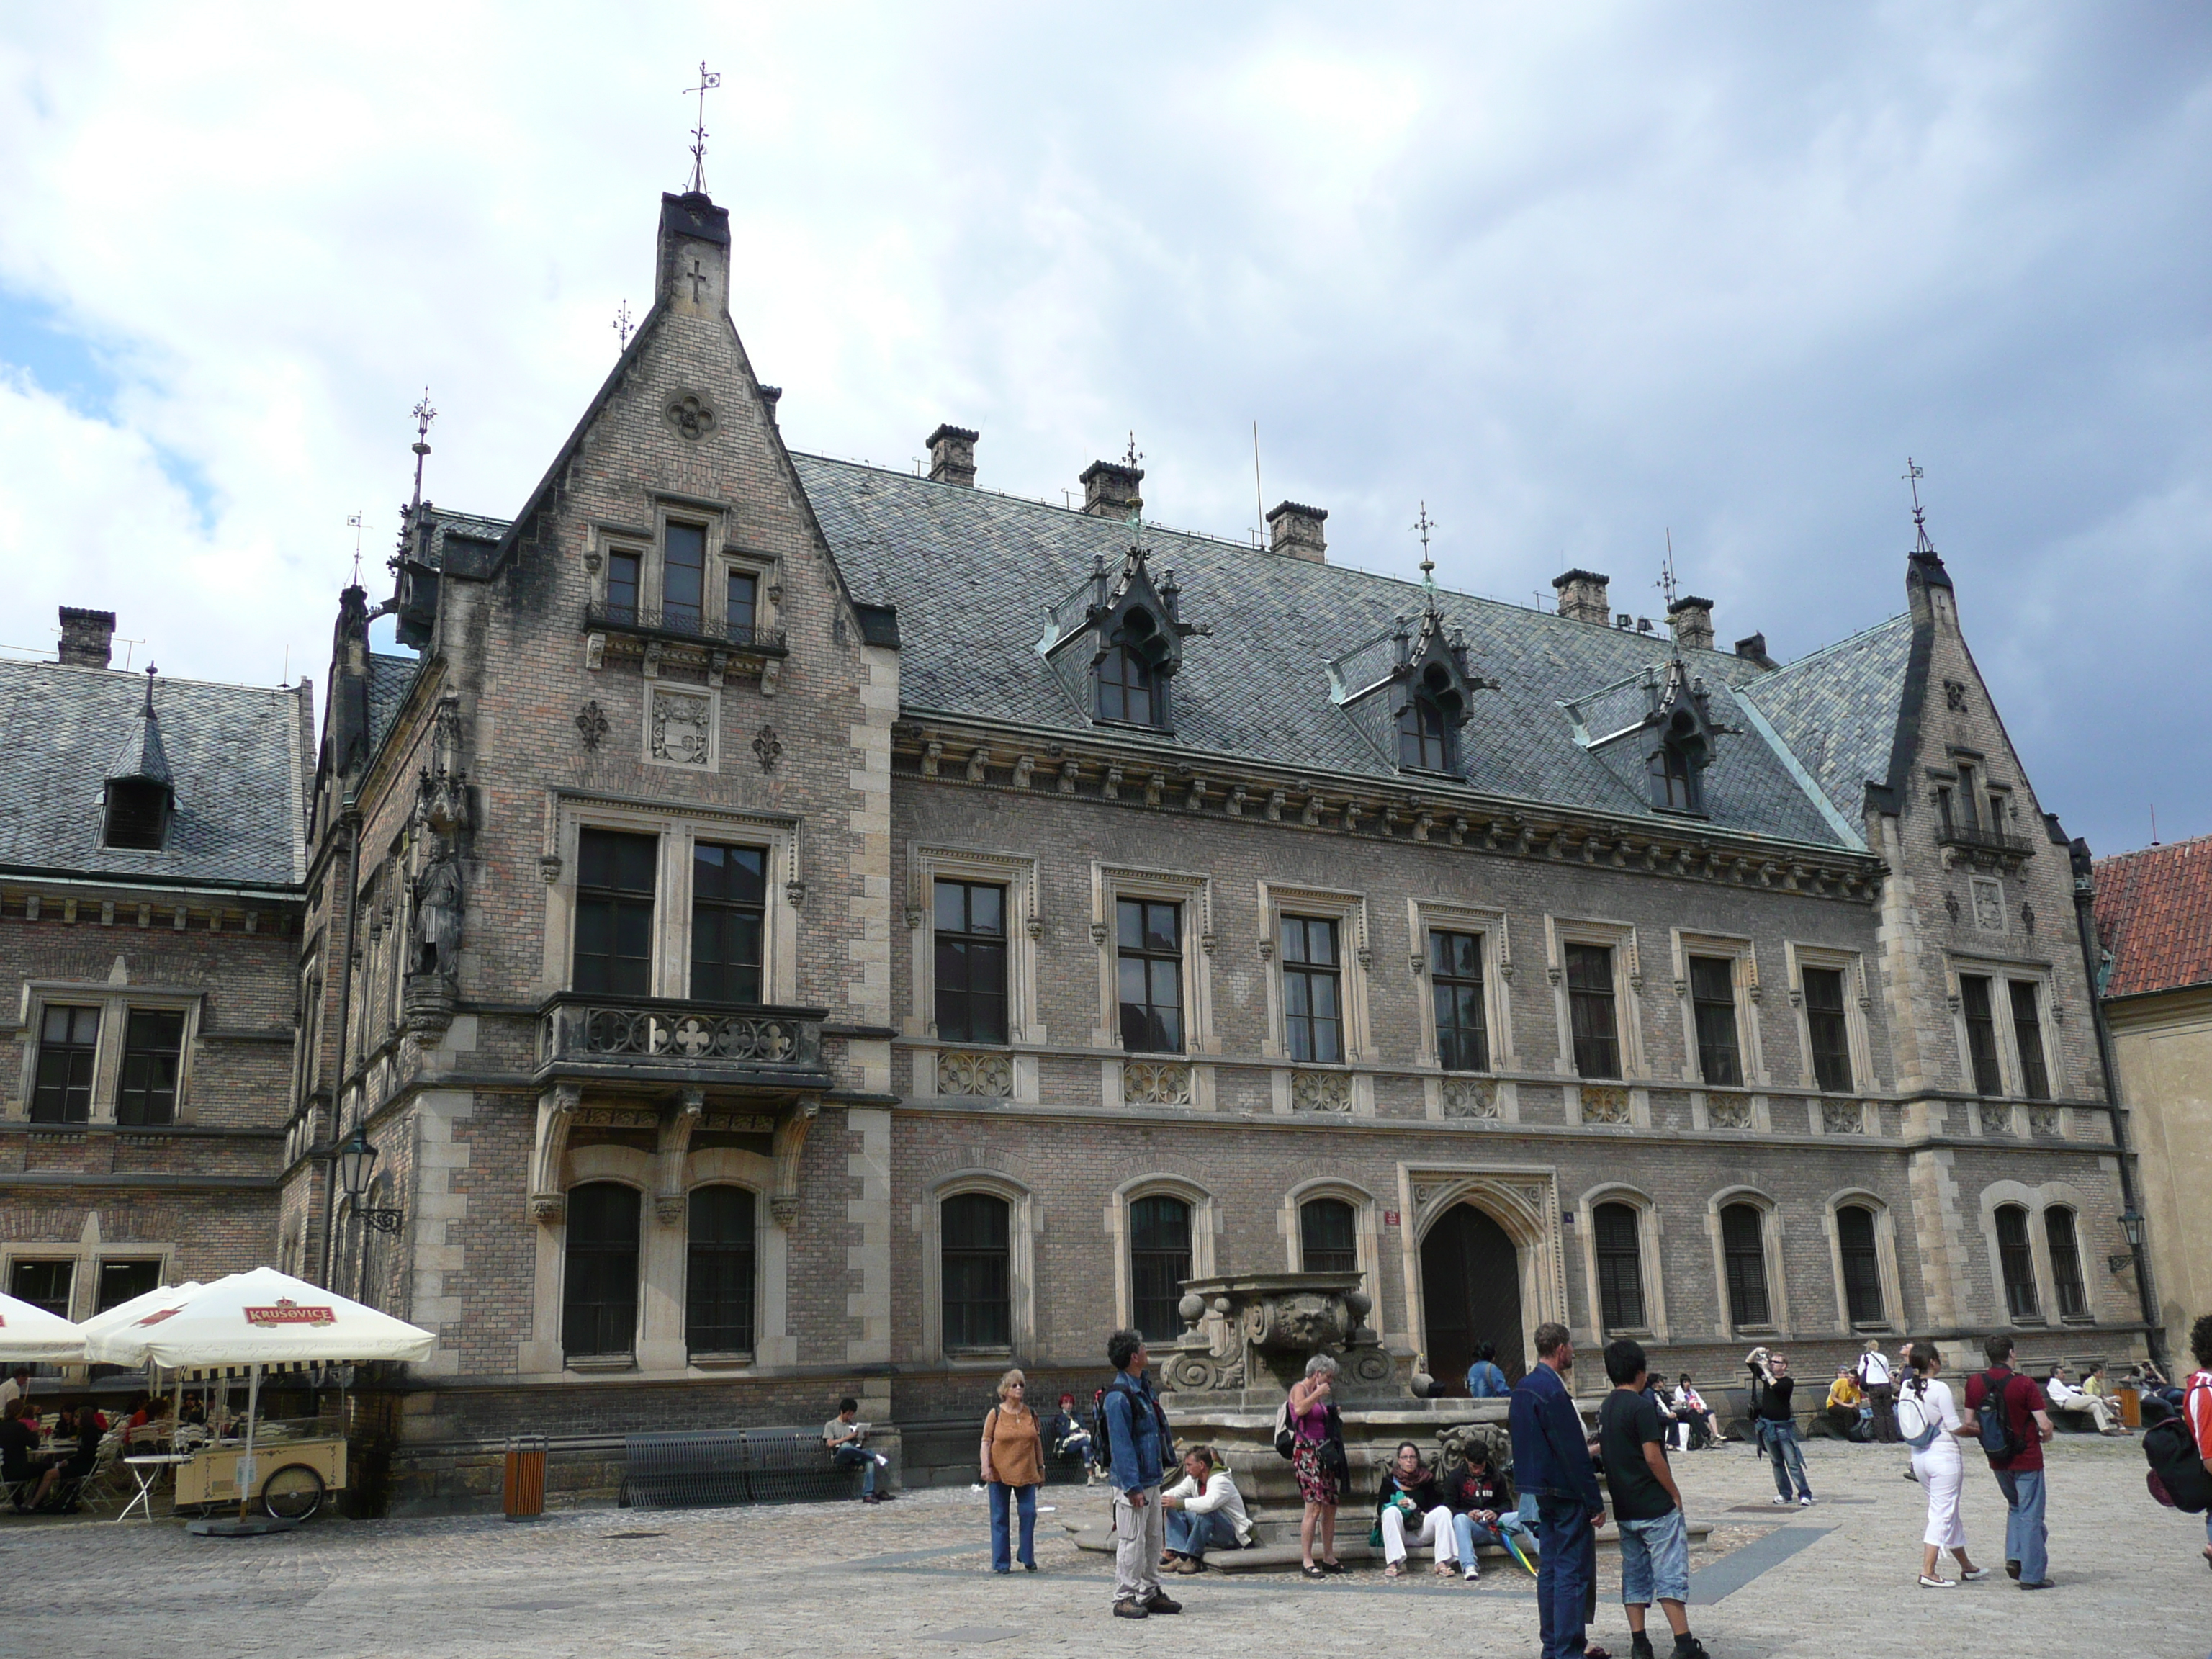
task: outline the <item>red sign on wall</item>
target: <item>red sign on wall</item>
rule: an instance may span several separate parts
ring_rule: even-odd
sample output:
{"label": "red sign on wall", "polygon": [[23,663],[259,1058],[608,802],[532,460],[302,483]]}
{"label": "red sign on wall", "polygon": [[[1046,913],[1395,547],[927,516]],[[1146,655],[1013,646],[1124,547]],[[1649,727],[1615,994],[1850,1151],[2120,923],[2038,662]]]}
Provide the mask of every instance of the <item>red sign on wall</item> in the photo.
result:
{"label": "red sign on wall", "polygon": [[1400,1224],[1400,1212],[1395,1210],[1386,1210],[1383,1213],[1383,1224],[1387,1227],[1397,1227]]}

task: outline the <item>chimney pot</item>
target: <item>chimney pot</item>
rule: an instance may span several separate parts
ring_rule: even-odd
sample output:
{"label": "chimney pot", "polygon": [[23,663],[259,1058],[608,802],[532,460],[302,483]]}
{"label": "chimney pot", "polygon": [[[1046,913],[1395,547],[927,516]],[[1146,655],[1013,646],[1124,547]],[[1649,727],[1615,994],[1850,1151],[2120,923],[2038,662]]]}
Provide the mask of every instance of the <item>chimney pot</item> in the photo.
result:
{"label": "chimney pot", "polygon": [[1668,612],[1676,645],[1684,649],[1711,650],[1716,647],[1712,617],[1712,600],[1698,597],[1685,596],[1669,605]]}
{"label": "chimney pot", "polygon": [[980,433],[946,423],[939,425],[929,436],[927,441],[931,459],[929,477],[932,480],[973,488],[976,471],[974,450]]}
{"label": "chimney pot", "polygon": [[1762,631],[1743,638],[1735,642],[1733,653],[1740,658],[1754,662],[1761,667],[1770,670],[1779,666],[1768,654],[1765,638]]}
{"label": "chimney pot", "polygon": [[1096,460],[1080,474],[1079,482],[1085,487],[1085,503],[1083,512],[1088,515],[1126,519],[1142,509],[1143,501],[1139,487],[1146,473],[1140,469],[1118,463]]}
{"label": "chimney pot", "polygon": [[62,665],[106,669],[111,665],[112,637],[117,620],[113,612],[64,606],[59,608],[60,639],[58,661]]}
{"label": "chimney pot", "polygon": [[1267,513],[1266,520],[1269,535],[1269,552],[1319,562],[1325,562],[1326,544],[1323,526],[1328,513],[1323,509],[1285,500]]}
{"label": "chimney pot", "polygon": [[1612,619],[1609,605],[1609,576],[1575,568],[1554,579],[1553,586],[1558,593],[1558,614],[1566,618],[1606,626]]}

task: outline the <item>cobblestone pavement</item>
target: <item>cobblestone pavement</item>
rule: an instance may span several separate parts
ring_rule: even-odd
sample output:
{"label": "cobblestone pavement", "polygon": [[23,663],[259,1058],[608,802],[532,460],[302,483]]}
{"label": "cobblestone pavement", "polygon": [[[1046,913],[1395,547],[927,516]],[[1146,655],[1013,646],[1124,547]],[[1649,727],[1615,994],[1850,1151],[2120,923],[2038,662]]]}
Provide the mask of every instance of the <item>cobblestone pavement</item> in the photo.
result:
{"label": "cobblestone pavement", "polygon": [[[281,1655],[422,1656],[671,1655],[1088,1654],[1108,1644],[1135,1651],[1284,1652],[1370,1645],[1402,1654],[1528,1656],[1538,1651],[1529,1579],[1499,1563],[1474,1587],[1419,1577],[1389,1584],[1371,1568],[1322,1585],[1275,1575],[1171,1580],[1188,1613],[1142,1624],[1109,1623],[1109,1561],[1075,1548],[1058,1522],[1103,1518],[1101,1493],[1052,1487],[1039,1522],[1039,1574],[989,1575],[982,1496],[963,1489],[917,1493],[890,1504],[699,1511],[573,1510],[526,1525],[479,1518],[356,1523],[325,1520],[281,1538],[234,1541],[191,1538],[174,1522],[0,1521],[0,1652],[89,1659]],[[1717,1659],[1853,1656],[1905,1647],[1921,1654],[2116,1654],[2150,1659],[2203,1659],[2212,1644],[2212,1587],[2201,1519],[2160,1509],[2146,1497],[2137,1443],[2067,1436],[2054,1448],[2051,1473],[2053,1590],[2029,1596],[2000,1578],[1939,1592],[1916,1587],[1923,1497],[1901,1477],[1902,1449],[1815,1443],[1806,1449],[1818,1505],[1776,1510],[1765,1466],[1740,1447],[1675,1459],[1693,1513],[1717,1528],[1694,1562],[1692,1624]],[[2002,1568],[2002,1504],[1986,1473],[1970,1468],[1964,1510],[1974,1557]],[[1613,1557],[1601,1550],[1596,1641],[1626,1654]]]}

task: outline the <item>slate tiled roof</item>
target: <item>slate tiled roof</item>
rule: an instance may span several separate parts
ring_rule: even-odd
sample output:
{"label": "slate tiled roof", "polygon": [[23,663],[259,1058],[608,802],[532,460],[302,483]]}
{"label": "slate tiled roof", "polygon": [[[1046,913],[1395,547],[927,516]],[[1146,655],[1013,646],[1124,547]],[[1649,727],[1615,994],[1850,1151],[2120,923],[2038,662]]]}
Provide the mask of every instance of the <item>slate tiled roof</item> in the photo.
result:
{"label": "slate tiled roof", "polygon": [[1763,677],[1745,695],[1847,822],[1857,824],[1864,811],[1864,786],[1887,782],[1911,642],[1911,617],[1903,613]]}
{"label": "slate tiled roof", "polygon": [[2105,995],[2115,998],[2212,983],[2212,836],[2113,856],[2096,861],[2094,915],[2103,946],[2113,959]]}
{"label": "slate tiled roof", "polygon": [[[430,526],[426,562],[434,569],[442,569],[447,562],[449,538],[487,544],[483,549],[471,548],[471,554],[487,554],[490,546],[497,544],[509,528],[509,521],[450,511],[424,503]],[[414,550],[411,538],[403,532],[401,551],[410,557]]]}
{"label": "slate tiled roof", "polygon": [[417,657],[371,653],[367,690],[369,752],[374,753],[386,735],[420,665]]}
{"label": "slate tiled roof", "polygon": [[0,866],[126,878],[151,876],[178,882],[285,886],[305,879],[298,693],[288,690],[234,686],[162,678],[155,693],[163,757],[175,788],[175,814],[162,850],[137,851],[102,848],[103,780],[140,720],[146,688],[143,674],[33,662],[0,662]]}
{"label": "slate tiled roof", "polygon": [[[902,703],[908,709],[1083,732],[1087,723],[1035,649],[1048,628],[1047,608],[1064,600],[1102,554],[1116,567],[1129,540],[1127,525],[1041,503],[823,458],[793,456],[817,515],[856,598],[896,606],[900,617]],[[1422,611],[1419,586],[1357,570],[1260,553],[1248,546],[1146,527],[1155,579],[1173,568],[1182,586],[1183,619],[1212,626],[1211,636],[1188,639],[1174,688],[1176,744],[1267,763],[1381,779],[1395,776],[1388,759],[1330,698],[1328,667]],[[1441,592],[1438,608],[1468,638],[1472,671],[1502,685],[1477,694],[1465,741],[1468,781],[1484,793],[1656,819],[1644,794],[1640,755],[1625,774],[1582,746],[1564,702],[1636,683],[1666,659],[1664,641],[1460,594]],[[1762,677],[1756,664],[1728,654],[1693,650],[1687,659],[1711,691],[1713,721],[1741,731],[1722,738],[1705,787],[1714,823],[1742,832],[1820,845],[1856,847],[1856,798],[1838,827],[1793,765],[1737,707],[1739,689]],[[1791,708],[1824,694],[1870,727],[1850,751],[1886,754],[1897,706],[1873,707],[1875,678],[1847,656],[1841,690],[1826,690],[1826,671],[1807,672]]]}

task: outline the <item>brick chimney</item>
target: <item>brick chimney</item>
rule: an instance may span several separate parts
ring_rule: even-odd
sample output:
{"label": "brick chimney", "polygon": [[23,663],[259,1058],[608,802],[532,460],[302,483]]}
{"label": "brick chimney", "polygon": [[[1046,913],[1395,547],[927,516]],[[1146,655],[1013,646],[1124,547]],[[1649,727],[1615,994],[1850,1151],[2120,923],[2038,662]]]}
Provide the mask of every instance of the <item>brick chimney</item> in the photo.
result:
{"label": "brick chimney", "polygon": [[118,619],[112,612],[63,606],[59,608],[60,637],[58,660],[61,665],[106,669],[111,665],[112,637]]}
{"label": "brick chimney", "polygon": [[1141,469],[1119,463],[1096,460],[1079,476],[1085,489],[1086,514],[1125,520],[1142,509],[1143,502],[1139,487],[1145,475]]}
{"label": "brick chimney", "polygon": [[1285,501],[1267,513],[1270,551],[1317,562],[1325,562],[1326,544],[1323,526],[1328,515],[1327,510]]}
{"label": "brick chimney", "polygon": [[1668,609],[1676,645],[1684,649],[1711,650],[1715,645],[1715,635],[1711,615],[1712,601],[1702,598],[1686,596],[1673,602]]}
{"label": "brick chimney", "polygon": [[1766,637],[1761,631],[1735,641],[1734,654],[1741,659],[1753,662],[1763,669],[1771,670],[1780,665],[1768,655]]}
{"label": "brick chimney", "polygon": [[977,431],[941,423],[927,439],[931,461],[929,477],[932,480],[973,488],[976,471],[974,451],[980,436]]}
{"label": "brick chimney", "polygon": [[1553,586],[1558,593],[1558,614],[1565,617],[1605,626],[1610,626],[1612,619],[1609,605],[1609,576],[1574,568],[1554,579]]}

